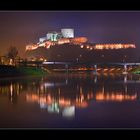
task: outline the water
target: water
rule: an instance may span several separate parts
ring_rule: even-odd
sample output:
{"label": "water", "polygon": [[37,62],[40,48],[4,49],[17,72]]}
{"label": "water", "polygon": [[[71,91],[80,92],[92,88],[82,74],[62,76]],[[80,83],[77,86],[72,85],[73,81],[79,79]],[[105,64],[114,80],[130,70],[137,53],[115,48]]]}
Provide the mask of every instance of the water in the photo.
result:
{"label": "water", "polygon": [[0,79],[0,127],[3,128],[140,128],[140,101],[139,97],[140,93],[140,76],[132,75],[104,75],[82,74],[70,74],[68,75],[63,74],[59,75],[55,75],[43,77],[28,77],[8,79]]}

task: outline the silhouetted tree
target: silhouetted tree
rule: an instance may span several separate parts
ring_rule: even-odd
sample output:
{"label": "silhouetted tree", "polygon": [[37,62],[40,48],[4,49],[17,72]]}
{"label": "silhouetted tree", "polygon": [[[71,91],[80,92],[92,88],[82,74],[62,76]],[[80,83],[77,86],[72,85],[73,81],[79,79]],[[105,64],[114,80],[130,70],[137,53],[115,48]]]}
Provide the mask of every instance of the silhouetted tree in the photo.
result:
{"label": "silhouetted tree", "polygon": [[18,55],[18,50],[15,46],[11,46],[8,51],[8,55],[7,53],[8,58],[12,59],[12,60],[15,65],[15,60]]}

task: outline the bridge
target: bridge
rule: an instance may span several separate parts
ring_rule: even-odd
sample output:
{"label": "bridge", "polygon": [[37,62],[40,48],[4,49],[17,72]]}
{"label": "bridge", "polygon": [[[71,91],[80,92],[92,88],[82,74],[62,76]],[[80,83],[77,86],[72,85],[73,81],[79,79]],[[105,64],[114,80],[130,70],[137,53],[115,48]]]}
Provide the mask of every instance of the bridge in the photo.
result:
{"label": "bridge", "polygon": [[111,63],[113,62],[105,63],[100,63],[86,62],[55,62],[51,61],[53,62],[44,62],[41,64],[46,65],[64,65],[66,70],[68,71],[69,70],[69,66],[73,65],[78,66],[83,66],[84,65],[88,67],[93,67],[94,68],[94,72],[97,73],[97,66],[123,66],[124,70],[124,74],[128,73],[127,72],[128,66],[140,66],[140,63],[121,63],[117,62]]}
{"label": "bridge", "polygon": [[[123,68],[124,73],[127,73],[128,69],[128,67],[136,66],[140,66],[140,63],[133,63],[135,62],[131,63],[113,62],[104,63],[102,62],[98,63],[92,62],[67,62],[51,61],[28,61],[27,60],[26,65],[39,66],[44,66],[42,67],[49,66],[56,66],[58,71],[62,71],[60,70],[64,71],[64,70],[68,72],[68,71],[73,70],[71,71],[78,70],[79,70],[80,67],[84,67],[88,69],[89,70],[93,70],[96,74],[97,70],[99,70],[100,67],[116,67],[114,68],[118,67],[116,68],[120,67],[124,67]],[[24,64],[25,64],[25,62],[21,63]],[[62,66],[60,69],[59,66]],[[74,68],[74,69],[72,68],[73,66]]]}
{"label": "bridge", "polygon": [[121,63],[117,62],[111,63],[113,62],[109,63],[111,62],[106,63],[102,63],[104,62],[100,63],[86,62],[61,62],[49,61],[51,62],[47,61],[49,62],[42,62],[42,64],[47,65],[55,65],[59,64],[66,65],[73,65],[71,64],[82,65],[83,64],[90,65],[88,64],[93,65],[116,65],[125,66],[123,65],[132,66],[140,66],[140,63]]}
{"label": "bridge", "polygon": [[94,63],[96,62],[71,62],[73,61],[69,62],[65,62],[53,61],[28,61],[24,62],[20,62],[20,63],[25,64],[31,64],[42,65],[40,64],[47,65],[78,65],[76,66],[80,65],[78,66],[83,65],[93,66],[96,65],[101,66],[102,65],[107,66],[111,65],[116,66],[125,66],[123,65],[132,66],[140,66],[140,63],[133,63],[135,62],[131,63],[126,63],[122,62],[124,63],[118,62],[110,62],[106,63],[102,62]]}

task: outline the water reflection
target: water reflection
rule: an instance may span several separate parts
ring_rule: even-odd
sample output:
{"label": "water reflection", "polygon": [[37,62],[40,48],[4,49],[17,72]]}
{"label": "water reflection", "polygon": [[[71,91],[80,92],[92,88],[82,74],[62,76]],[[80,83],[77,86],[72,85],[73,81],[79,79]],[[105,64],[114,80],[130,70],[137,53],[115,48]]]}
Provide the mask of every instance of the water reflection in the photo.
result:
{"label": "water reflection", "polygon": [[0,94],[5,95],[3,96],[8,96],[8,97],[12,104],[13,102],[13,104],[17,103],[17,100],[18,96],[22,90],[22,85],[19,83],[14,83],[10,82],[12,83],[8,82],[7,85],[4,81],[4,83],[1,83],[0,86]]}
{"label": "water reflection", "polygon": [[117,94],[113,94],[112,92],[112,94],[108,94],[98,93],[96,96],[96,100],[110,101],[121,101],[130,100],[130,101],[138,99],[137,98],[137,94],[131,95],[123,95],[123,94],[118,92]]}
{"label": "water reflection", "polygon": [[[139,81],[139,78],[136,79],[135,77],[125,75],[115,76],[113,75],[109,76],[85,75],[72,75],[60,77],[47,77],[32,79],[34,78],[28,79],[24,79],[5,81],[1,81],[0,84],[0,97],[3,96],[8,96],[11,103],[17,104],[18,98],[22,94],[22,98],[25,97],[25,104],[30,103],[37,103],[40,107],[40,109],[45,110],[49,113],[53,113],[60,114],[65,117],[74,117],[76,109],[81,108],[86,108],[90,105],[91,101],[100,102],[117,102],[130,101],[134,101],[138,99],[138,94],[137,89]],[[119,82],[122,81],[124,82]]]}

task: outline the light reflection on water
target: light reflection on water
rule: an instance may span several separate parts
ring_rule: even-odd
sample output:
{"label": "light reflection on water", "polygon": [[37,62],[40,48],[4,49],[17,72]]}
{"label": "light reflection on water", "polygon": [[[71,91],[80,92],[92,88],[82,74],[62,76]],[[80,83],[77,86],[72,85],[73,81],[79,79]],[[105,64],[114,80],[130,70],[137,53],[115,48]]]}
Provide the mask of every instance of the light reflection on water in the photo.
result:
{"label": "light reflection on water", "polygon": [[[38,105],[40,108],[40,110],[44,110],[50,114],[58,114],[66,118],[74,118],[76,114],[76,109],[83,109],[91,107],[91,102],[99,103],[106,102],[119,102],[117,103],[126,102],[133,102],[138,100],[138,96],[139,86],[140,80],[138,76],[126,75],[103,75],[79,74],[70,74],[68,75],[60,75],[52,76],[37,78],[29,78],[5,80],[0,80],[0,97],[8,98],[11,103],[19,107],[19,104],[22,99],[23,104],[32,104],[33,106]],[[8,114],[8,111],[5,113]],[[24,111],[26,112],[26,108]]]}

